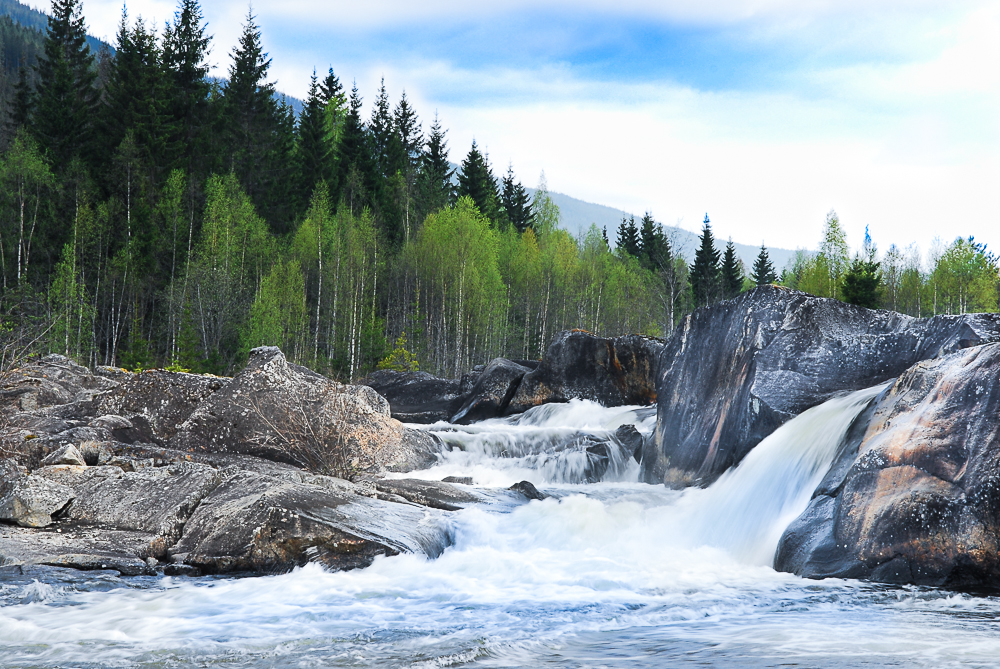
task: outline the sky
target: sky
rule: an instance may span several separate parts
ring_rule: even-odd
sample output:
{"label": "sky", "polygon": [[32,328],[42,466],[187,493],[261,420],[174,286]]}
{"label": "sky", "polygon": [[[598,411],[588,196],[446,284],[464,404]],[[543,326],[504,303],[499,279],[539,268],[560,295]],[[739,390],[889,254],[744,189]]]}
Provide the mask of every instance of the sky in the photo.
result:
{"label": "sky", "polygon": [[[858,0],[494,0],[490,5],[453,0],[257,1],[253,7],[279,90],[303,99],[314,67],[323,75],[331,66],[348,89],[353,80],[369,106],[382,79],[394,104],[404,89],[427,128],[436,113],[447,130],[452,162],[460,163],[474,138],[487,152],[497,174],[511,166],[525,185],[536,186],[543,171],[550,190],[636,213],[651,212],[657,220],[697,232],[707,212],[717,238],[787,248],[817,248],[827,212],[835,209],[854,249],[861,246],[867,228],[880,249],[917,243],[926,254],[933,241],[971,235],[1000,252],[1000,1]],[[249,7],[245,0],[205,0],[202,5],[213,39],[214,75],[224,77]],[[122,9],[121,0],[84,0],[83,10],[92,35],[113,39]],[[161,25],[173,16],[175,1],[131,0],[127,13]]]}

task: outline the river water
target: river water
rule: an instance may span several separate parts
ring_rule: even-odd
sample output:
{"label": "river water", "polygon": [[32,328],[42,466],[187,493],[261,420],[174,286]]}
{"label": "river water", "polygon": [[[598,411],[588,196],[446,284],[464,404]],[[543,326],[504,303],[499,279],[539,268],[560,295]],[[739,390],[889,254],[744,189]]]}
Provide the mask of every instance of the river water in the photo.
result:
{"label": "river water", "polygon": [[527,479],[551,497],[521,505],[498,504],[473,507],[450,515],[455,543],[434,561],[411,554],[379,559],[368,569],[332,574],[312,565],[281,576],[244,578],[119,578],[112,573],[48,569],[0,575],[0,667],[22,667],[596,667],[741,666],[750,667],[983,667],[1000,665],[1000,599],[924,588],[883,586],[843,580],[807,581],[769,567],[782,530],[803,508],[834,457],[838,440],[877,388],[832,400],[795,418],[762,443],[738,466],[710,487],[680,492],[638,483],[636,463],[614,451],[602,482],[584,483],[594,462],[583,448],[629,422],[647,434],[656,422],[649,408],[604,408],[585,401],[540,407],[520,417],[465,426],[430,426],[451,448],[434,468],[406,476],[437,480],[449,475],[471,476],[478,487],[503,487]]}

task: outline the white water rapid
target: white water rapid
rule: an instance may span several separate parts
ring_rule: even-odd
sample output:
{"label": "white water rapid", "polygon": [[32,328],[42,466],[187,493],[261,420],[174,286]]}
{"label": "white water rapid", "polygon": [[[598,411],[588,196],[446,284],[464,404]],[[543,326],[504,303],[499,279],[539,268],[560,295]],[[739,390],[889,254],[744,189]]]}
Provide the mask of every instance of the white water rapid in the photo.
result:
{"label": "white water rapid", "polygon": [[[479,506],[451,514],[455,543],[435,560],[409,554],[378,560],[368,569],[331,574],[314,565],[280,576],[249,578],[119,578],[107,572],[46,571],[43,575],[0,575],[0,666],[7,667],[539,667],[793,666],[816,667],[895,666],[995,666],[1000,653],[1000,600],[921,588],[900,588],[840,580],[808,581],[773,571],[769,565],[782,530],[804,507],[834,458],[837,445],[853,419],[879,390],[875,388],[832,400],[797,417],[761,443],[742,463],[709,487],[679,492],[635,482],[638,470],[627,449],[607,447],[617,426],[631,424],[647,435],[656,420],[649,408],[605,408],[583,401],[537,408],[518,418],[488,421],[471,426],[429,425],[451,447],[436,466],[409,477],[471,476],[476,487],[504,487],[526,478],[552,497],[518,506]],[[601,471],[601,483],[581,483]]]}

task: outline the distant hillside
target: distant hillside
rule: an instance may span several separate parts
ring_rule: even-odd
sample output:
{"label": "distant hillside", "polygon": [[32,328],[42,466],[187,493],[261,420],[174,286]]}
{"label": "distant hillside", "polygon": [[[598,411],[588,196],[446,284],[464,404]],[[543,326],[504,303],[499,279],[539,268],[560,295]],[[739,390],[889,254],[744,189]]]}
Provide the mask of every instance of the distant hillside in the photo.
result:
{"label": "distant hillside", "polygon": [[[626,212],[606,206],[577,199],[565,194],[550,191],[550,197],[560,209],[563,226],[575,235],[583,234],[593,222],[600,228],[607,228],[609,239],[615,244],[617,228],[623,217],[630,216]],[[690,262],[698,245],[698,235],[676,226],[663,225],[675,247]],[[734,246],[746,269],[749,273],[759,252],[759,246],[741,244],[734,241]],[[779,273],[794,256],[796,251],[768,246],[768,252],[774,266]],[[717,240],[721,249],[727,240]],[[535,189],[526,188],[530,195],[534,196]]]}
{"label": "distant hillside", "polygon": [[[0,16],[8,17],[15,23],[22,27],[44,35],[48,24],[48,17],[45,13],[14,0],[0,0]],[[103,44],[114,54],[114,48],[95,37],[87,35],[88,44],[92,52],[98,53]],[[17,60],[23,55],[34,56],[30,54],[18,54],[12,59],[5,54],[3,66],[8,70],[16,69],[18,65]],[[9,51],[6,39],[4,44],[0,44],[0,50]],[[33,63],[33,58],[28,60]]]}

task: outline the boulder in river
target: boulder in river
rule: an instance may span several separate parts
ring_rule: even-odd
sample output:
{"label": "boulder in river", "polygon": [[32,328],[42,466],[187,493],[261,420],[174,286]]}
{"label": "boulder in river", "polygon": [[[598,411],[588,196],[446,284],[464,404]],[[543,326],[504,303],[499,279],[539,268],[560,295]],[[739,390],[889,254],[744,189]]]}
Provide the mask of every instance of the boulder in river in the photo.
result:
{"label": "boulder in river", "polygon": [[574,398],[593,400],[607,406],[650,404],[656,401],[656,369],[663,345],[662,340],[638,335],[630,335],[613,338],[603,338],[581,330],[559,332],[537,368],[524,375],[506,410],[507,415],[523,412],[535,406],[552,402],[565,402]]}
{"label": "boulder in river", "polygon": [[919,363],[906,371],[877,400],[871,410],[861,415],[849,435],[841,456],[818,489],[806,511],[789,526],[782,537],[775,560],[775,568],[812,578],[835,577],[863,578],[890,583],[910,583],[954,587],[995,587],[1000,577],[1000,344],[987,344]]}
{"label": "boulder in river", "polygon": [[701,309],[683,318],[663,350],[657,383],[657,429],[642,451],[643,480],[676,486],[711,483],[787,420],[843,391],[862,389],[892,379],[917,362],[1000,339],[1000,314],[975,314],[918,319],[887,311],[872,310],[775,286],[763,286],[730,300]]}
{"label": "boulder in river", "polygon": [[449,420],[465,399],[468,389],[463,389],[461,380],[440,378],[425,372],[401,372],[390,370],[374,371],[358,383],[373,389],[388,401],[392,417],[404,422],[425,424]]}
{"label": "boulder in river", "polygon": [[466,424],[503,415],[522,382],[523,377],[531,371],[526,367],[504,358],[496,358],[487,365],[478,376],[466,400],[449,422],[460,424]]}
{"label": "boulder in river", "polygon": [[172,449],[252,455],[349,478],[360,474],[410,470],[425,467],[434,462],[438,444],[432,435],[407,428],[390,416],[388,402],[368,386],[344,386],[303,367],[289,363],[276,346],[252,349],[247,367],[221,388],[206,398],[179,428],[168,444]]}
{"label": "boulder in river", "polygon": [[284,571],[309,562],[318,562],[338,570],[369,566],[376,556],[409,552],[437,556],[450,542],[447,526],[436,510],[379,500],[357,494],[349,489],[285,480],[232,468],[223,473],[223,481],[202,503],[186,525],[180,542],[170,550],[174,560],[214,573],[238,571]]}

